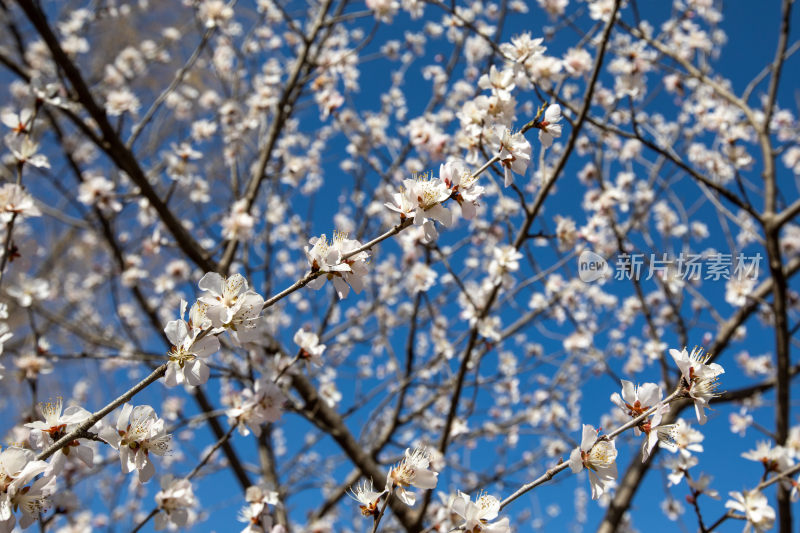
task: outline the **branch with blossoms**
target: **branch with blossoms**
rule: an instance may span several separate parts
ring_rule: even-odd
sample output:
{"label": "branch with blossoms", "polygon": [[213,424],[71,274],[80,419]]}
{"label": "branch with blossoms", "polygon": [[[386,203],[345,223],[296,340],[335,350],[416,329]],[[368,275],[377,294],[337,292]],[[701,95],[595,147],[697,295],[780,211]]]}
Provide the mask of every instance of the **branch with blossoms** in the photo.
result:
{"label": "branch with blossoms", "polygon": [[[614,529],[621,519],[623,513],[630,504],[637,487],[648,467],[653,462],[646,462],[634,461],[624,475],[611,506],[601,526],[601,531],[610,532]],[[753,299],[746,305],[741,308],[730,318],[719,327],[718,334],[709,350],[713,358],[719,357],[730,343],[732,338],[750,314],[756,311],[760,301],[772,291],[773,279],[767,279],[758,286],[753,292]],[[785,267],[787,279],[800,271],[800,258],[795,258]],[[767,390],[773,385],[769,384],[762,384],[764,388],[755,391]],[[751,395],[754,391],[745,391],[746,396]],[[673,420],[679,415],[680,410],[674,414]],[[684,403],[682,407],[688,407],[689,403]],[[673,413],[669,413],[666,418],[669,419]],[[723,393],[720,399],[724,398],[727,394]]]}
{"label": "branch with blossoms", "polygon": [[[578,472],[585,466],[592,471],[605,468],[609,471],[605,479],[606,482],[613,480],[617,475],[611,476],[610,464],[616,460],[616,450],[613,444],[613,439],[628,429],[637,428],[649,419],[651,415],[663,410],[673,400],[681,397],[683,391],[678,389],[667,397],[661,402],[651,406],[634,418],[606,435],[599,437],[599,431],[587,425],[584,426],[584,434],[581,447],[574,450],[575,460],[571,457],[569,462],[561,462],[556,466],[549,469],[540,477],[523,485],[513,493],[501,501],[500,509],[502,509],[529,491],[551,480],[557,474],[568,468],[572,468],[574,473]],[[658,432],[657,427],[652,427],[648,432],[648,437],[645,441],[643,449],[652,449],[649,436],[652,430],[657,442]],[[597,497],[603,492],[595,493],[595,488],[600,486],[601,477],[594,477],[598,481],[593,481],[593,498]],[[596,446],[595,459],[589,459],[587,466],[585,458],[590,458]],[[602,464],[610,459],[609,465]]]}
{"label": "branch with blossoms", "polygon": [[[675,424],[661,425],[662,418],[672,401],[685,397],[691,398],[694,402],[699,423],[706,423],[704,411],[710,400],[718,395],[716,391],[718,376],[724,372],[718,364],[709,362],[710,356],[704,354],[702,349],[696,349],[690,353],[685,350],[670,352],[681,373],[681,380],[678,388],[663,400],[660,388],[655,384],[644,384],[636,389],[632,383],[622,380],[623,392],[621,396],[616,393],[611,398],[631,419],[604,436],[590,425],[584,425],[581,445],[572,451],[569,460],[547,470],[542,476],[524,485],[501,501],[489,495],[482,495],[475,504],[463,493],[450,501],[449,508],[466,521],[461,525],[453,524],[457,530],[472,531],[477,527],[498,533],[510,532],[508,517],[488,525],[489,520],[494,520],[502,509],[529,491],[549,481],[559,473],[569,468],[576,474],[586,468],[589,473],[593,499],[599,498],[615,484],[617,475],[616,462],[617,454],[614,439],[627,430],[632,428],[645,435],[642,445],[643,463],[657,444],[674,451],[684,444],[677,435]],[[380,492],[374,490],[372,482],[364,482],[353,489],[352,497],[360,504],[362,515],[374,517],[373,531],[376,531],[392,495],[396,490],[399,500],[413,507],[417,497],[407,491],[408,487],[431,489],[435,487],[438,473],[429,471],[430,455],[426,449],[406,450],[406,458],[390,470],[384,490]]]}

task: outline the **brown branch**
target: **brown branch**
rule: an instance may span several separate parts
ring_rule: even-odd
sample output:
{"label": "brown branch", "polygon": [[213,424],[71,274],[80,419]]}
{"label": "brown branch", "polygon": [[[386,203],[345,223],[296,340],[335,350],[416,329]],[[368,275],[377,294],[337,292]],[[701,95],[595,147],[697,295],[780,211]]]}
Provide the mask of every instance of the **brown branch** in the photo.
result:
{"label": "brown branch", "polygon": [[[775,337],[776,368],[775,407],[775,438],[778,445],[785,445],[789,433],[790,417],[790,380],[789,376],[790,360],[790,338],[787,311],[788,284],[783,269],[783,262],[780,244],[780,226],[775,224],[778,190],[775,166],[775,156],[771,146],[769,131],[769,123],[774,106],[788,39],[790,17],[793,0],[783,0],[782,18],[778,44],[774,61],[762,127],[759,134],[764,162],[763,174],[765,194],[765,205],[763,218],[768,262],[773,281],[773,302]],[[780,533],[792,533],[792,515],[789,491],[782,484],[777,491]]]}
{"label": "brown branch", "polygon": [[[303,374],[292,374],[292,386],[304,400],[309,419],[333,438],[348,457],[367,479],[382,480],[386,479],[386,474],[363,445],[357,441],[342,420],[340,415],[321,398],[313,384]],[[420,531],[414,526],[415,520],[413,510],[397,499],[392,499],[390,505],[394,514],[407,530],[411,532]]]}
{"label": "brown branch", "polygon": [[[711,403],[725,403],[744,400],[753,396],[753,395],[765,392],[775,387],[777,382],[776,377],[772,377],[760,383],[731,391],[727,391],[712,400]],[[800,363],[791,367],[788,373],[790,378],[796,376],[800,371]]]}

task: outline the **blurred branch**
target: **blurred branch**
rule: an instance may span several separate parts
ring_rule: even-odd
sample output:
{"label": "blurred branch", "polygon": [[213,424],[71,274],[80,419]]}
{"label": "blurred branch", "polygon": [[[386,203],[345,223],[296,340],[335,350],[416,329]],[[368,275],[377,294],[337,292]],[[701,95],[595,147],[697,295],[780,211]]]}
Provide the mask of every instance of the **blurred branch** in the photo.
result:
{"label": "blurred branch", "polygon": [[72,62],[62,48],[58,39],[50,27],[44,14],[33,0],[18,0],[19,4],[48,47],[55,61],[63,70],[76,92],[80,102],[94,120],[102,133],[102,142],[97,146],[107,153],[119,168],[127,173],[156,212],[181,249],[193,262],[206,271],[216,271],[215,265],[201,253],[202,248],[183,226],[181,222],[166,205],[151,185],[132,152],[127,149],[108,120],[106,113],[96,102],[90,90],[76,66]]}

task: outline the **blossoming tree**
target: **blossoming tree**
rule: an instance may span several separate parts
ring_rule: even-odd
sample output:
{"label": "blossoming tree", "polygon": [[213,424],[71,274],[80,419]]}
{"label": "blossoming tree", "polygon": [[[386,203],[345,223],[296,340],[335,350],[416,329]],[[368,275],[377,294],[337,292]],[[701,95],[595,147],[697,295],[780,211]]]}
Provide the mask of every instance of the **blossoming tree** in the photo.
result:
{"label": "blossoming tree", "polygon": [[[0,532],[180,529],[282,533],[344,531],[504,532],[592,528],[607,533],[680,521],[687,530],[791,530],[800,479],[800,424],[795,424],[800,258],[800,148],[796,110],[798,16],[792,1],[724,6],[720,0],[674,0],[671,5],[630,0],[420,0],[94,1],[0,0],[3,159],[0,168],[0,361],[4,438],[0,456]],[[737,23],[770,28],[748,32],[748,45],[770,58],[751,61],[737,47]]]}

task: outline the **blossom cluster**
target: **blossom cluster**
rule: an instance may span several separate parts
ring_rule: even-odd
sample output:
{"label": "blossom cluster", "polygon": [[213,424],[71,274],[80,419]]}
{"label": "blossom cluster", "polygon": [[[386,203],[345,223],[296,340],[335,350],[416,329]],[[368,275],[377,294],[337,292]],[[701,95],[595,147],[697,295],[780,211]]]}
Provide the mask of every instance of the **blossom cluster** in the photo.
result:
{"label": "blossom cluster", "polygon": [[[630,381],[622,380],[622,393],[612,393],[611,401],[621,409],[624,414],[635,422],[634,431],[636,435],[644,435],[641,447],[642,462],[647,461],[657,443],[674,453],[680,451],[682,460],[691,458],[691,451],[702,451],[702,447],[693,444],[701,434],[690,431],[688,425],[680,418],[676,423],[662,424],[662,420],[669,412],[671,399],[684,396],[693,399],[698,422],[703,425],[707,420],[705,413],[709,401],[717,395],[718,376],[725,372],[718,363],[709,363],[710,355],[703,353],[703,348],[695,348],[690,354],[685,348],[680,351],[671,348],[670,354],[682,375],[676,392],[665,400],[661,387],[654,383],[646,383],[636,386]],[[600,435],[600,430],[584,424],[580,446],[570,453],[569,465],[573,473],[588,469],[593,499],[598,499],[615,486],[617,475],[617,451],[614,438]]]}
{"label": "blossom cluster", "polygon": [[[406,450],[403,459],[389,470],[384,489],[379,492],[374,489],[372,481],[365,481],[351,489],[351,497],[358,502],[362,515],[380,521],[385,507],[393,496],[405,505],[414,506],[417,501],[417,495],[409,489],[413,487],[428,490],[434,489],[438,481],[438,472],[431,470],[431,453],[428,449],[419,447]],[[469,495],[460,491],[449,500],[448,508],[464,522],[454,523],[452,527],[471,533],[485,532],[492,533],[510,533],[509,519],[505,517],[493,522],[500,512],[500,502],[493,496],[486,494],[479,495],[476,501],[472,501]]]}

